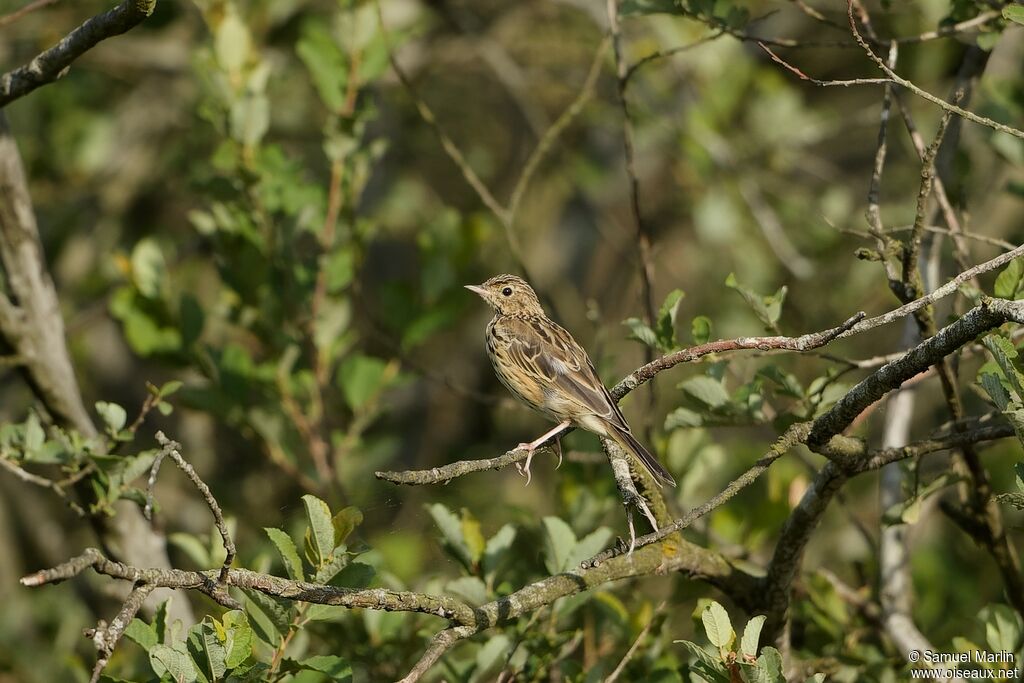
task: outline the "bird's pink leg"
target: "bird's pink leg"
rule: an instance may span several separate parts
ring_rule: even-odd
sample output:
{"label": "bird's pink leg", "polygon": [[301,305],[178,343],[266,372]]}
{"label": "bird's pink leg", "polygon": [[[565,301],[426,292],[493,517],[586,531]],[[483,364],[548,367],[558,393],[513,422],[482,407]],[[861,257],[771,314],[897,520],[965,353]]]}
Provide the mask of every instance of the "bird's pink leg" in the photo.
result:
{"label": "bird's pink leg", "polygon": [[[528,454],[525,466],[516,465],[519,472],[527,477],[526,485],[528,486],[532,477],[530,470],[531,463],[534,452],[540,445],[563,429],[571,424],[570,420],[565,420],[533,441],[528,443],[522,443],[518,444],[517,448],[527,450]],[[561,449],[559,444],[557,450],[559,457],[559,466],[561,463]]]}

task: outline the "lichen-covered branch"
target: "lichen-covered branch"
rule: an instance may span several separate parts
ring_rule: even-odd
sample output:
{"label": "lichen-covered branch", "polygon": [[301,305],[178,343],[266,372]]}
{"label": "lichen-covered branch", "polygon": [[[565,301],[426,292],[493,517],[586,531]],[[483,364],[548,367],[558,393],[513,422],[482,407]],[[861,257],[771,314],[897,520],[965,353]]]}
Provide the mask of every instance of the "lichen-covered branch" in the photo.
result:
{"label": "lichen-covered branch", "polygon": [[352,608],[428,613],[461,624],[476,625],[477,620],[472,607],[455,598],[381,589],[358,590],[291,580],[243,569],[229,569],[221,580],[221,570],[191,571],[177,569],[141,568],[110,560],[97,549],[89,548],[80,555],[54,568],[40,571],[22,578],[22,585],[32,587],[64,581],[76,576],[90,568],[99,574],[145,586],[199,590],[226,607],[239,608],[238,604],[225,592],[227,587],[243,588],[290,600]]}
{"label": "lichen-covered branch", "polygon": [[141,22],[153,12],[157,0],[125,0],[112,9],[89,19],[68,34],[56,45],[38,55],[28,63],[0,76],[0,108],[43,85],[61,78],[76,59],[103,40],[126,32]]}
{"label": "lichen-covered branch", "polygon": [[816,419],[808,439],[808,445],[814,450],[821,448],[834,436],[840,433],[867,407],[908,379],[926,370],[960,347],[972,341],[976,336],[1005,322],[1024,322],[1024,302],[995,299],[985,299],[982,304],[972,309],[962,317],[946,327],[899,358],[883,366],[859,383],[845,395],[828,411]]}
{"label": "lichen-covered branch", "polygon": [[[1024,321],[1024,301],[985,299],[983,303],[897,359],[880,368],[852,389],[829,410],[814,421],[807,443],[810,448],[830,458],[820,471],[783,527],[765,578],[763,608],[767,611],[766,637],[775,637],[783,626],[789,603],[792,581],[800,564],[805,547],[832,498],[850,476],[866,470],[866,462],[878,467],[904,456],[924,454],[937,443],[888,450],[865,459],[858,441],[838,437],[861,411],[914,375],[924,371],[979,335],[1003,323]],[[943,439],[944,447],[959,446],[992,437],[993,432],[959,432]]]}
{"label": "lichen-covered branch", "polygon": [[[663,544],[644,548],[630,555],[615,558],[594,568],[573,570],[536,581],[509,595],[475,608],[453,597],[383,589],[353,589],[296,581],[243,569],[229,569],[225,574],[218,570],[190,571],[175,569],[144,569],[109,560],[99,550],[92,548],[56,567],[22,577],[22,586],[37,587],[70,579],[90,568],[98,574],[132,582],[135,587],[158,587],[198,590],[230,609],[239,607],[225,589],[231,587],[253,590],[288,600],[363,609],[412,612],[433,615],[453,622],[447,636],[437,636],[417,667],[421,674],[457,640],[511,621],[562,598],[620,579],[679,571],[690,577],[705,580],[721,589],[740,605],[747,606],[754,604],[757,579],[735,567],[720,555],[680,539],[674,539]],[[403,680],[416,681],[419,675]]]}

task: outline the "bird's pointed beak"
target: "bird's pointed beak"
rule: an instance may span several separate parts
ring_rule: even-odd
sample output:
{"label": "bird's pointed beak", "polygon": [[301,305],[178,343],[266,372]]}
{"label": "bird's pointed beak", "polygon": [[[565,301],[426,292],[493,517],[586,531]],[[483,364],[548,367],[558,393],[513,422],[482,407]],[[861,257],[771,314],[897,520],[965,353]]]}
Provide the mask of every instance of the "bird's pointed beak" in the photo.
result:
{"label": "bird's pointed beak", "polygon": [[486,290],[482,286],[476,285],[465,285],[464,287],[469,290],[473,292],[486,299]]}

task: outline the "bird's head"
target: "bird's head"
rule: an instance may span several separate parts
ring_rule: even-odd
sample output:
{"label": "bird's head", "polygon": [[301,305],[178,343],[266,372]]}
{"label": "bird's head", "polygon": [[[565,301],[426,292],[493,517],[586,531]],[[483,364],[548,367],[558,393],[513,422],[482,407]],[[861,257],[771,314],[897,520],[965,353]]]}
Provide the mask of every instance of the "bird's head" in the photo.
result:
{"label": "bird's head", "polygon": [[503,274],[491,278],[479,285],[466,285],[466,288],[476,293],[501,315],[545,315],[535,292],[526,281],[515,275]]}

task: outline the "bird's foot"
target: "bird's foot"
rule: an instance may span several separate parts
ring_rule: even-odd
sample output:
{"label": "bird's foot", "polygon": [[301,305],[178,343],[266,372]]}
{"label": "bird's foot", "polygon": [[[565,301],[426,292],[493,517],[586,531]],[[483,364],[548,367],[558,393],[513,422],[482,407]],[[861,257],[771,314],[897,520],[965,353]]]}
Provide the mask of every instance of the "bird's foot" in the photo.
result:
{"label": "bird's foot", "polygon": [[556,439],[553,443],[552,448],[554,452],[558,458],[558,463],[556,466],[556,470],[561,466],[563,459],[562,447],[561,444],[560,439]]}
{"label": "bird's foot", "polygon": [[531,483],[532,475],[530,469],[532,459],[536,449],[535,444],[523,442],[523,443],[518,444],[517,449],[527,450],[528,455],[524,466],[517,462],[515,464],[520,475],[526,476],[527,480],[525,486],[527,486]]}

